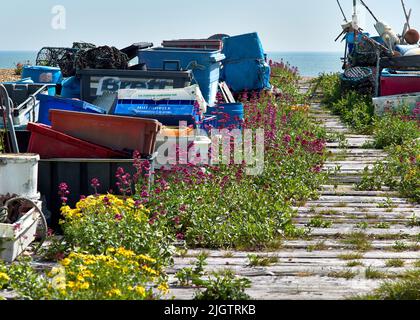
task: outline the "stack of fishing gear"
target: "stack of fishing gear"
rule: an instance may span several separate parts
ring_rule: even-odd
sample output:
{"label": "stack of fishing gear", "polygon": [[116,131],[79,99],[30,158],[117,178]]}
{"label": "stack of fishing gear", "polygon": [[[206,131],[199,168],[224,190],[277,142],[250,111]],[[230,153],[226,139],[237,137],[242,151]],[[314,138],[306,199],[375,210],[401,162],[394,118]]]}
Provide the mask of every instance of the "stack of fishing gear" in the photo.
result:
{"label": "stack of fishing gear", "polygon": [[372,69],[365,67],[354,67],[347,69],[344,73],[340,75],[342,95],[349,91],[356,91],[361,94],[373,94],[375,86],[375,82]]}
{"label": "stack of fishing gear", "polygon": [[104,46],[99,47],[84,51],[78,54],[75,62],[76,70],[91,69],[128,69],[129,63],[129,57],[124,53],[114,47]]}
{"label": "stack of fishing gear", "polygon": [[56,47],[45,47],[41,49],[38,53],[36,61],[36,65],[44,66],[59,67],[61,70],[64,77],[70,77],[76,75],[75,61],[76,61],[78,54],[87,50],[97,47],[93,44],[81,42],[74,42],[72,48]]}

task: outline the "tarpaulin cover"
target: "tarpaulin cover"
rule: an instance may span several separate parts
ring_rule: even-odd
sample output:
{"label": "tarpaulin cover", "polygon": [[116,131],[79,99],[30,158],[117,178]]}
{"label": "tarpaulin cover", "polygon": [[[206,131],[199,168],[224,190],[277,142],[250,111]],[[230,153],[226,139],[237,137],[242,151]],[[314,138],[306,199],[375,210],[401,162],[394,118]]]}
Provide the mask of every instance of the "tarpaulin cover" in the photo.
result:
{"label": "tarpaulin cover", "polygon": [[247,34],[225,38],[223,52],[226,58],[223,62],[224,68],[222,74],[222,78],[234,91],[251,90],[259,90],[271,87],[270,82],[270,68],[265,59],[265,54],[261,42],[257,33]]}

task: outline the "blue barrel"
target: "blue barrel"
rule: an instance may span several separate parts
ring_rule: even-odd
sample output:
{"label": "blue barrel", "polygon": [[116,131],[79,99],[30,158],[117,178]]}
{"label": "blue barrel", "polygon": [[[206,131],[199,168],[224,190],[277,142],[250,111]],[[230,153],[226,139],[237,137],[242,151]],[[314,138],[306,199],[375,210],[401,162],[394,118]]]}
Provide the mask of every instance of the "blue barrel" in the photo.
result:
{"label": "blue barrel", "polygon": [[207,113],[208,116],[212,116],[216,115],[217,117],[218,129],[242,129],[244,118],[244,105],[241,103],[231,103],[227,104],[221,104],[213,107],[208,108]]}
{"label": "blue barrel", "polygon": [[71,99],[75,98],[80,99],[81,97],[81,80],[75,77],[71,77],[66,79],[62,82],[62,87],[61,96],[65,98],[69,98]]}
{"label": "blue barrel", "polygon": [[22,79],[30,78],[36,83],[40,83],[57,84],[61,82],[63,78],[62,77],[62,73],[60,68],[44,66],[24,66],[22,72]]}
{"label": "blue barrel", "polygon": [[188,70],[192,70],[195,82],[199,85],[204,98],[210,106],[214,106],[216,102],[216,97],[218,90],[218,83],[220,76],[221,63],[225,58],[221,51],[194,49],[170,48],[151,48],[153,49],[140,50],[138,54],[139,62],[145,64],[149,70],[163,70],[167,71]]}

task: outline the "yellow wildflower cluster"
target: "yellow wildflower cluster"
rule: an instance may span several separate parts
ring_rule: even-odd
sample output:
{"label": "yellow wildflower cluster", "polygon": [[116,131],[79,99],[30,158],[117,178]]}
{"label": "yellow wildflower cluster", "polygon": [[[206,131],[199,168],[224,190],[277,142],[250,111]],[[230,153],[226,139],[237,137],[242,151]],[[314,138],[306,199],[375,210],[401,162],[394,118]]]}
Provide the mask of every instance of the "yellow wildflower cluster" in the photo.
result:
{"label": "yellow wildflower cluster", "polygon": [[[122,248],[110,248],[106,250],[106,254],[100,255],[85,254],[74,252],[60,262],[61,266],[57,268],[53,268],[47,275],[51,280],[50,290],[56,292],[61,298],[70,299],[80,298],[85,299],[127,299],[131,298],[136,299],[142,299],[153,298],[155,294],[152,289],[147,289],[142,284],[155,285],[158,289],[159,294],[166,294],[169,290],[168,283],[164,281],[164,277],[160,277],[160,272],[150,266],[156,264],[156,260],[146,255],[137,255],[133,251],[120,247]],[[127,287],[127,282],[132,284]]]}
{"label": "yellow wildflower cluster", "polygon": [[295,105],[291,107],[291,110],[294,111],[308,112],[310,110],[310,106],[308,105]]}
{"label": "yellow wildflower cluster", "polygon": [[4,272],[0,272],[0,287],[2,287],[2,283],[4,285],[6,283],[10,281],[10,277],[5,273]]}
{"label": "yellow wildflower cluster", "polygon": [[76,204],[76,208],[73,209],[68,206],[62,206],[61,211],[67,222],[76,221],[82,221],[90,215],[95,214],[95,215],[99,214],[104,215],[112,219],[114,219],[116,215],[122,215],[123,218],[126,215],[133,215],[134,219],[139,223],[148,221],[146,214],[150,212],[142,205],[137,205],[133,198],[123,199],[114,195],[108,194],[109,195],[94,196],[90,196],[82,200]]}

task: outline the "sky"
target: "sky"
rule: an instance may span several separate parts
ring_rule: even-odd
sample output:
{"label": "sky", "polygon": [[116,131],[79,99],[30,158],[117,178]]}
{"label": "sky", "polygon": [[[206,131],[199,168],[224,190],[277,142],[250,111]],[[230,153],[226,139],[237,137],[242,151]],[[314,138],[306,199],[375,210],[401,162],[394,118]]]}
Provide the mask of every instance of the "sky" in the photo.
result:
{"label": "sky", "polygon": [[[337,52],[343,49],[343,44],[333,42],[340,32],[343,19],[335,0],[118,0],[20,0],[6,1],[2,0],[0,4],[1,17],[0,22],[0,50],[38,50],[44,46],[71,46],[74,41],[92,42],[98,45],[111,45],[121,48],[136,42],[147,41],[159,45],[164,40],[186,38],[206,38],[217,33],[232,35],[258,31],[266,51],[326,51]],[[397,33],[401,33],[405,20],[400,0],[365,0],[377,17],[393,26]],[[410,23],[420,31],[420,0],[405,0],[407,8],[414,9]],[[361,15],[362,27],[376,36],[373,19],[362,10]],[[352,0],[340,0],[345,10],[348,19],[352,18]],[[56,17],[63,17],[60,10],[53,13],[52,8],[59,5],[65,9],[65,21]]]}

